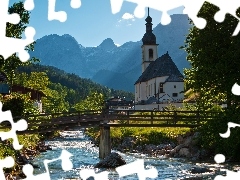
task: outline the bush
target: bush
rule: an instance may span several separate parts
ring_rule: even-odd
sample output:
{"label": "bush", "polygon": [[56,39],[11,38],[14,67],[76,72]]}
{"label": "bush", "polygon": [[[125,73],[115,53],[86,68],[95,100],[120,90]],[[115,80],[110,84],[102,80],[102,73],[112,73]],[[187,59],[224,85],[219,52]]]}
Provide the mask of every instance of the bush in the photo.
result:
{"label": "bush", "polygon": [[13,117],[20,116],[22,116],[24,112],[24,99],[23,99],[19,97],[15,97],[13,98],[8,100],[3,103],[3,107],[2,110],[4,111],[11,110],[12,114]]}
{"label": "bush", "polygon": [[235,129],[231,129],[231,133],[229,138],[222,138],[219,133],[226,133],[228,129],[228,122],[240,123],[240,116],[238,112],[238,110],[229,110],[229,109],[224,112],[220,113],[220,114],[216,120],[213,120],[209,121],[199,129],[201,136],[199,136],[199,145],[203,148],[210,150],[212,153],[216,154],[220,153],[225,155],[226,157],[230,158],[234,158],[234,159],[239,161],[240,160],[240,156],[238,155],[240,150],[240,142],[239,140],[240,128]]}

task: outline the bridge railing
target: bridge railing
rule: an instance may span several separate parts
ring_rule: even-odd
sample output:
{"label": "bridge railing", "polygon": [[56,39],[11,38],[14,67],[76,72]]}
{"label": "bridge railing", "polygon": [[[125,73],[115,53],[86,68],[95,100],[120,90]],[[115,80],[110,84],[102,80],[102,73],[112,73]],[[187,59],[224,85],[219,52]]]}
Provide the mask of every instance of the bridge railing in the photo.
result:
{"label": "bridge railing", "polygon": [[[28,123],[28,130],[37,131],[50,130],[54,131],[55,130],[63,129],[67,127],[81,125],[96,125],[97,122],[102,123],[107,123],[111,126],[119,127],[123,126],[136,127],[195,127],[200,125],[212,119],[217,119],[219,112],[190,111],[161,111],[139,110],[110,110],[105,110],[78,111],[74,112],[66,112],[49,114],[29,115],[24,116],[20,117],[15,117],[14,120],[25,119]],[[4,126],[1,122],[1,127],[10,127],[10,124],[8,122],[8,126]]]}
{"label": "bridge railing", "polygon": [[[65,124],[67,128],[67,125],[71,124],[75,124],[82,121],[88,121],[86,122],[92,121],[90,120],[96,121],[96,117],[103,119],[102,111],[89,110],[87,111],[65,112],[59,113],[43,114],[33,115],[29,115],[14,117],[15,122],[16,121],[20,119],[24,119],[27,120],[28,124],[28,130],[33,130],[52,129],[59,129],[60,125],[64,130],[64,126]],[[4,127],[10,127],[10,123],[4,125]]]}
{"label": "bridge railing", "polygon": [[209,120],[213,119],[218,117],[219,112],[214,112],[192,111],[160,111],[138,110],[128,110],[124,111],[120,110],[117,110],[109,112],[112,115],[110,119],[110,120],[114,121],[119,120],[117,121],[121,124],[127,124],[131,125],[138,124],[146,124],[144,125],[151,124],[149,125],[158,124],[174,124],[171,126],[197,126],[202,124]]}

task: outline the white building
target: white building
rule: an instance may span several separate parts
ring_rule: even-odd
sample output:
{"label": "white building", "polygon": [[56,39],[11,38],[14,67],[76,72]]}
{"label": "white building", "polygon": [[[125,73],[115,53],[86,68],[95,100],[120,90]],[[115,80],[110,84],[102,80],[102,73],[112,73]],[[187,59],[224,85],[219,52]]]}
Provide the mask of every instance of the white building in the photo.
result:
{"label": "white building", "polygon": [[146,32],[142,39],[143,44],[141,48],[142,48],[142,74],[135,83],[135,102],[136,104],[135,109],[151,109],[155,108],[159,109],[169,104],[169,102],[176,105],[181,107],[184,96],[184,83],[183,76],[180,72],[168,53],[168,52],[160,57],[158,57],[156,38],[152,31],[152,20],[148,12],[148,16],[146,19]]}

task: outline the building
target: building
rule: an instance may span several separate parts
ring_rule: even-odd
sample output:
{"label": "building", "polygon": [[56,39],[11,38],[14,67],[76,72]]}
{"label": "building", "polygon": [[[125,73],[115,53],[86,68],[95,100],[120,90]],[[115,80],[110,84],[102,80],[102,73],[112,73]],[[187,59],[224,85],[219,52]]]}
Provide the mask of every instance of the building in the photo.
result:
{"label": "building", "polygon": [[7,96],[11,94],[11,92],[15,92],[21,94],[30,94],[30,99],[34,101],[33,106],[37,108],[41,113],[42,111],[42,103],[41,98],[46,96],[42,91],[36,90],[19,85],[12,85],[11,89],[7,82],[8,81],[7,78],[6,74],[2,72],[0,72],[0,94],[4,96]]}
{"label": "building", "polygon": [[5,73],[1,72],[0,73],[0,94],[2,94],[4,96],[9,94],[10,92],[9,85],[7,83],[7,77]]}
{"label": "building", "polygon": [[142,74],[135,83],[135,109],[148,109],[150,110],[155,108],[160,109],[168,105],[168,103],[171,103],[181,107],[184,96],[184,78],[173,61],[167,51],[163,56],[158,57],[156,38],[152,31],[152,19],[149,15],[149,9],[148,11],[148,15],[146,19],[146,32],[142,39],[143,45],[141,46],[142,50]]}
{"label": "building", "polygon": [[112,110],[133,110],[134,108],[134,101],[123,98],[118,97],[115,97],[108,99],[106,102],[107,109]]}

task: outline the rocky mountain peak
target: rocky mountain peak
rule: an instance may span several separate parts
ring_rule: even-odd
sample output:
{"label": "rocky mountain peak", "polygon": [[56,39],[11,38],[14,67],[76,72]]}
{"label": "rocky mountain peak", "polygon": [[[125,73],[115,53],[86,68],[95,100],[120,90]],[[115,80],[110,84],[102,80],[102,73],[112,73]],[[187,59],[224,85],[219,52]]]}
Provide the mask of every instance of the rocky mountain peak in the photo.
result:
{"label": "rocky mountain peak", "polygon": [[105,50],[111,50],[117,47],[114,42],[111,38],[108,38],[104,40],[98,47],[99,47]]}

